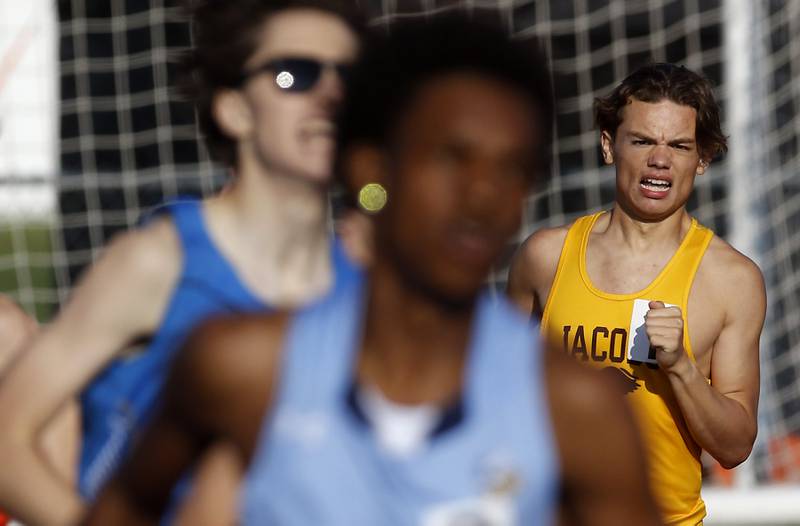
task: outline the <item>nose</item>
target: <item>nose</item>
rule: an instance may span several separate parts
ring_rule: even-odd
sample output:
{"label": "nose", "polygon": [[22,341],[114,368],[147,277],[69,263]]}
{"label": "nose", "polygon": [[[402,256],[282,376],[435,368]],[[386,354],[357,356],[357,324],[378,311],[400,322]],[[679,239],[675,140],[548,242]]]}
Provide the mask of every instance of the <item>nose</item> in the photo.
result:
{"label": "nose", "polygon": [[490,215],[496,213],[497,203],[502,197],[503,190],[498,183],[498,177],[494,176],[498,168],[489,163],[479,162],[475,161],[472,165],[465,169],[464,178],[464,192],[466,197],[465,201],[469,210],[475,215],[480,217],[486,214]]}
{"label": "nose", "polygon": [[668,169],[671,165],[671,151],[668,145],[662,144],[657,144],[651,149],[648,160],[648,166],[661,169]]}
{"label": "nose", "polygon": [[327,66],[323,69],[320,80],[315,88],[315,94],[326,108],[333,110],[341,103],[344,95],[344,84],[342,79],[334,67]]}

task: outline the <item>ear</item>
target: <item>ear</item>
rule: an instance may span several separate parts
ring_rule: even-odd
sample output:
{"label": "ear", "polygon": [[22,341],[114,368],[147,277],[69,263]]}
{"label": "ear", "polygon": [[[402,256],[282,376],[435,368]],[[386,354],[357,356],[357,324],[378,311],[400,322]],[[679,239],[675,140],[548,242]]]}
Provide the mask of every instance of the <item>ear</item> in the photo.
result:
{"label": "ear", "polygon": [[696,169],[696,175],[700,175],[704,174],[710,163],[709,161],[704,159],[700,159]]}
{"label": "ear", "polygon": [[602,131],[600,139],[603,157],[605,164],[610,165],[614,163],[613,148],[613,138],[609,131]]}
{"label": "ear", "polygon": [[215,94],[212,101],[212,115],[220,129],[232,139],[239,140],[249,136],[253,128],[253,123],[252,114],[248,105],[243,95],[240,91],[232,89],[222,89]]}
{"label": "ear", "polygon": [[369,183],[379,183],[386,188],[388,179],[386,158],[383,151],[376,146],[364,143],[352,145],[345,153],[339,168],[342,170],[342,177],[353,196],[363,187]]}

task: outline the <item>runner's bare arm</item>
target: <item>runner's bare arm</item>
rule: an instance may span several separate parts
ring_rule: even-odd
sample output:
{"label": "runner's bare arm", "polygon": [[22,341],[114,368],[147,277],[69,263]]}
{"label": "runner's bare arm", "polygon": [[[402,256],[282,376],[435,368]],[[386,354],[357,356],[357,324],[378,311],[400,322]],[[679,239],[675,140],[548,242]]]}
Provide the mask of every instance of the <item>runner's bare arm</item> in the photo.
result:
{"label": "runner's bare arm", "polygon": [[532,234],[518,249],[511,263],[508,279],[507,293],[511,300],[527,314],[540,318],[555,276],[561,249],[567,233],[568,227],[542,229]]}
{"label": "runner's bare arm", "polygon": [[218,443],[209,448],[199,460],[194,472],[190,491],[182,501],[173,521],[174,526],[215,526],[236,524],[239,519],[239,500],[242,479],[247,469],[242,464],[242,458],[236,446],[230,443]]}
{"label": "runner's bare arm", "polygon": [[709,300],[714,307],[725,313],[722,326],[711,351],[710,384],[694,362],[689,359],[682,346],[683,326],[671,311],[680,309],[651,309],[647,316],[648,336],[653,331],[659,333],[649,339],[656,346],[659,365],[668,377],[690,432],[697,443],[727,468],[737,466],[749,456],[757,431],[757,409],[759,389],[759,338],[765,317],[766,297],[763,279],[756,265],[731,249],[730,253],[719,259],[708,274],[720,281],[712,287],[716,292]]}
{"label": "runner's bare arm", "polygon": [[[116,475],[103,490],[90,512],[88,524],[111,524],[120,525],[157,524],[167,505],[174,483],[211,447],[223,447],[238,454],[242,466],[246,466],[255,448],[265,410],[269,407],[274,375],[277,369],[279,350],[288,317],[284,314],[265,317],[254,316],[218,319],[207,322],[194,332],[174,362],[164,390],[161,410]],[[221,498],[206,510],[216,516],[235,509],[235,504]],[[236,497],[233,493],[225,492],[230,497]]]}
{"label": "runner's bare arm", "polygon": [[546,356],[548,392],[551,407],[550,411],[561,462],[562,492],[562,524],[578,524],[586,526],[617,526],[621,524],[635,524],[639,526],[654,526],[662,524],[651,494],[645,468],[644,452],[629,408],[618,389],[596,371],[576,363],[570,358],[554,351],[548,351]]}
{"label": "runner's bare arm", "polygon": [[17,355],[20,347],[28,341],[36,332],[38,326],[35,320],[24,311],[13,301],[6,296],[0,295],[0,378],[2,378],[4,371]]}
{"label": "runner's bare arm", "polygon": [[[77,402],[73,401],[64,408],[43,431],[41,447],[49,462],[61,475],[66,480],[75,480],[80,439],[80,416]],[[0,352],[0,382],[6,370],[14,360],[19,358],[20,352],[35,335],[38,330],[38,323],[10,299],[0,295]]]}
{"label": "runner's bare arm", "polygon": [[180,252],[170,225],[154,225],[148,229],[127,233],[114,240],[94,266],[90,269],[58,317],[41,331],[21,353],[0,384],[0,419],[8,431],[0,435],[0,495],[0,506],[25,523],[52,524],[73,523],[82,511],[82,504],[72,481],[65,480],[47,461],[39,447],[39,440],[45,428],[111,358],[130,341],[151,331],[157,323],[180,265]]}

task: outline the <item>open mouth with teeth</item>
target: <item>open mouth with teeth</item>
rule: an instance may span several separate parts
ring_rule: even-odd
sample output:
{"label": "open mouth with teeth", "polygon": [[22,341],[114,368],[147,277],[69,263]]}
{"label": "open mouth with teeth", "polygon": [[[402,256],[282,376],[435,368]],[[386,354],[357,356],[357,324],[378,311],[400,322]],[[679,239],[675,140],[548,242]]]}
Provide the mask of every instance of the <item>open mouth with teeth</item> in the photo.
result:
{"label": "open mouth with teeth", "polygon": [[652,192],[666,192],[670,189],[672,185],[669,181],[660,179],[650,178],[643,178],[640,182],[640,186],[645,189]]}
{"label": "open mouth with teeth", "polygon": [[302,129],[302,133],[306,138],[323,137],[333,137],[335,134],[335,127],[332,123],[320,121],[306,126]]}

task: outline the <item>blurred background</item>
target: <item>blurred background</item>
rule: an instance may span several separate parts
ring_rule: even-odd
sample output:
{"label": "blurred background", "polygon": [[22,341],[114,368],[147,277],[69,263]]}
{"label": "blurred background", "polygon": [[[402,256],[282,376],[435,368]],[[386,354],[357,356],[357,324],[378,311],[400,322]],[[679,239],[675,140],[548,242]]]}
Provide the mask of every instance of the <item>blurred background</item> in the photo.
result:
{"label": "blurred background", "polygon": [[[530,199],[519,241],[539,227],[564,223],[580,215],[610,207],[613,200],[614,169],[602,166],[598,135],[592,124],[592,103],[636,67],[655,60],[682,64],[711,78],[723,107],[724,128],[730,137],[730,152],[697,181],[689,209],[705,224],[759,264],[767,281],[769,306],[762,342],[762,390],[759,437],[750,460],[732,472],[707,461],[704,493],[711,512],[706,524],[800,524],[800,231],[800,1],[783,0],[357,0],[376,22],[453,7],[499,7],[511,33],[540,37],[557,74],[558,116],[552,180]],[[41,321],[47,321],[63,302],[83,267],[95,258],[114,232],[134,226],[141,215],[159,202],[181,195],[205,195],[221,188],[226,174],[209,162],[191,106],[180,100],[174,87],[177,57],[192,43],[190,27],[176,0],[0,0],[0,292],[9,294]],[[505,285],[506,268],[496,270],[491,283],[499,292]]]}

